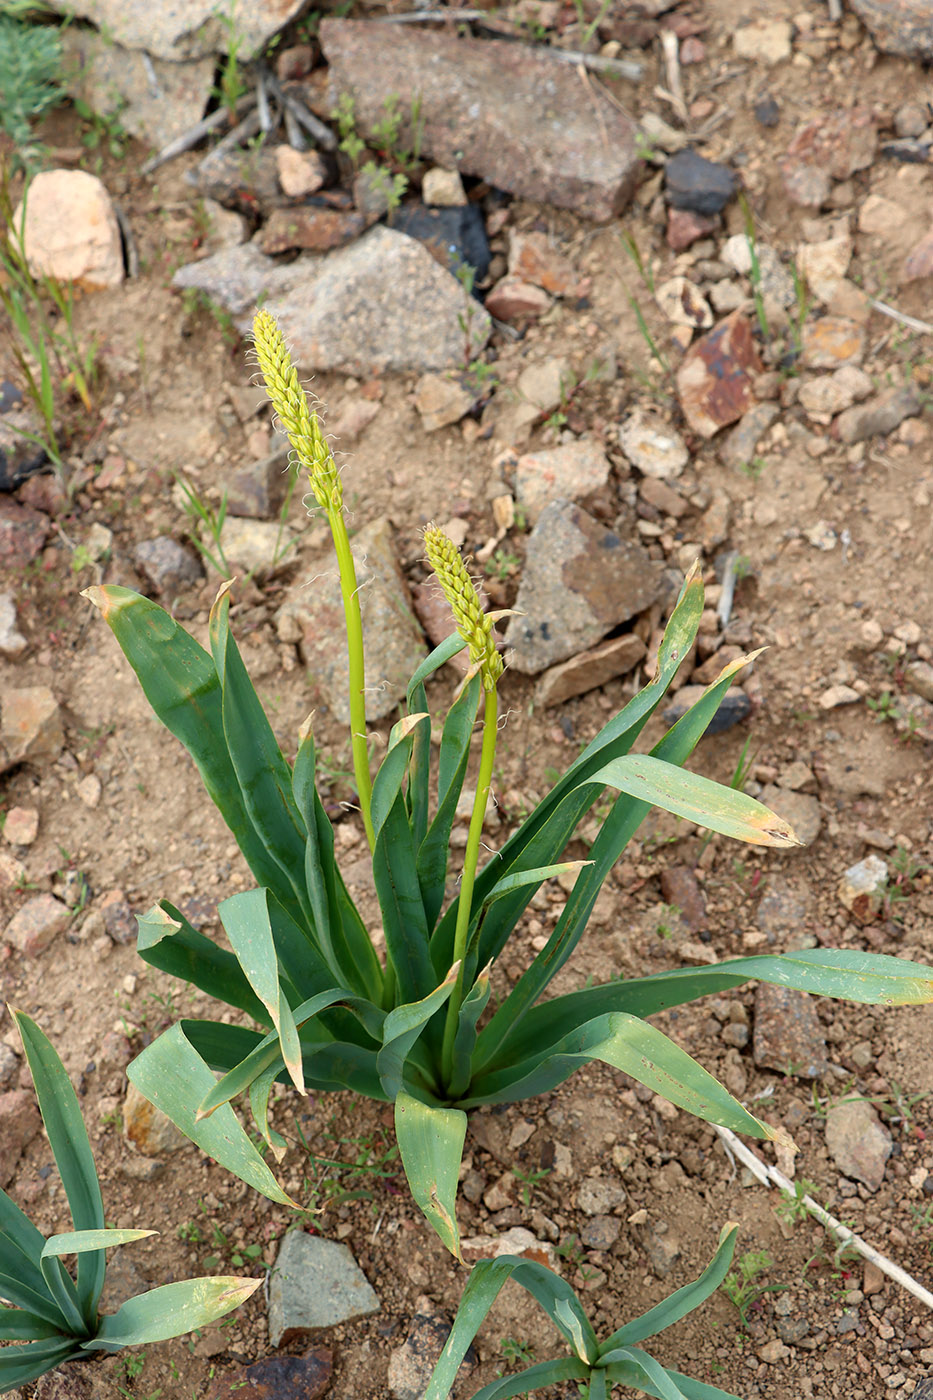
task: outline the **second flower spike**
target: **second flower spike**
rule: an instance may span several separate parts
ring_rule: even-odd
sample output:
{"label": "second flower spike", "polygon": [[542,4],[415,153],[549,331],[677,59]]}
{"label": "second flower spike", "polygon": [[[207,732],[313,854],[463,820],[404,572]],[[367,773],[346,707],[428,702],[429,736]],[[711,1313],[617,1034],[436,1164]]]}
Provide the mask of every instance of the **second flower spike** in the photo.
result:
{"label": "second flower spike", "polygon": [[484,690],[493,690],[505,667],[491,632],[497,615],[484,613],[477,589],[456,546],[438,526],[431,524],[425,529],[424,538],[427,557],[453,613],[458,631],[468,645],[472,672],[481,674]]}

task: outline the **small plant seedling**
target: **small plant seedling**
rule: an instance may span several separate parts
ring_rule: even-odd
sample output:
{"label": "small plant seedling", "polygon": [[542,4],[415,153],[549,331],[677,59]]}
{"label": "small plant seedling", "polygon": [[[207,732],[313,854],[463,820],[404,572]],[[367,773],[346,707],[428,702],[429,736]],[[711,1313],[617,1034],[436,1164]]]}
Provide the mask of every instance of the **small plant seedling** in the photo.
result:
{"label": "small plant seedling", "polygon": [[814,1192],[817,1188],[815,1183],[804,1178],[794,1180],[794,1197],[783,1194],[780,1201],[774,1206],[774,1214],[789,1224],[795,1224],[807,1218],[809,1210],[804,1198]]}
{"label": "small plant seedling", "polygon": [[535,1361],[535,1352],[530,1343],[524,1342],[512,1337],[503,1337],[500,1342],[500,1351],[506,1364],[512,1366],[520,1365],[527,1366]]}
{"label": "small plant seedling", "polygon": [[879,697],[866,697],[866,706],[872,712],[879,723],[887,721],[895,722],[899,717],[899,712],[894,694],[889,690],[884,690]]}
{"label": "small plant seedling", "polygon": [[748,1332],[750,1324],[750,1312],[759,1299],[769,1293],[783,1291],[788,1285],[759,1283],[757,1279],[772,1266],[773,1261],[766,1250],[748,1251],[737,1260],[737,1268],[728,1274],[721,1287],[738,1311],[742,1328]]}
{"label": "small plant seedling", "polygon": [[15,0],[5,0],[0,19],[0,125],[11,139],[18,163],[28,168],[34,166],[41,154],[32,134],[32,123],[65,97],[62,70],[62,46],[58,30],[54,27],[25,23],[27,6],[15,4]]}
{"label": "small plant seedling", "polygon": [[216,17],[227,31],[227,48],[223,58],[218,83],[212,92],[227,110],[231,123],[236,119],[238,103],[248,90],[248,85],[244,76],[239,56],[245,42],[245,35],[238,27],[236,15],[237,0],[231,0],[226,13],[217,12]]}
{"label": "small plant seedling", "polygon": [[521,1195],[523,1204],[526,1208],[530,1206],[533,1192],[535,1187],[550,1174],[551,1168],[523,1169],[515,1167],[511,1171],[521,1184]]}

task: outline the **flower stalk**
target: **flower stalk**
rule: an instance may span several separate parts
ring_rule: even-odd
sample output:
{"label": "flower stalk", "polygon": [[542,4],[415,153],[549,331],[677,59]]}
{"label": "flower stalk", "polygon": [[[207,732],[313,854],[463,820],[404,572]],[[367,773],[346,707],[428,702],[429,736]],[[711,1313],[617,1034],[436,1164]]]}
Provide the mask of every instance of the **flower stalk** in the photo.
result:
{"label": "flower stalk", "polygon": [[366,835],[372,851],[375,840],[371,814],[372,783],[370,774],[365,711],[365,672],[362,624],[357,575],[343,512],[343,483],[317,417],[302,387],[283,336],[272,314],[260,309],[253,321],[253,340],[259,366],[273,407],[302,467],[307,471],[314,497],[327,516],[336,553],[348,644],[348,679],[351,743],[354,773]]}
{"label": "flower stalk", "polygon": [[469,931],[472,900],[483,825],[493,773],[498,727],[498,703],[497,682],[505,667],[492,635],[496,616],[484,613],[477,590],[455,545],[438,526],[430,525],[424,535],[427,556],[453,613],[458,631],[468,646],[471,666],[466,679],[478,674],[482,681],[483,725],[480,766],[464,857],[457,911],[453,959],[461,965],[453,992],[448,1002],[442,1050],[442,1069],[445,1080],[449,1083],[453,1072],[453,1052],[464,989],[463,971]]}

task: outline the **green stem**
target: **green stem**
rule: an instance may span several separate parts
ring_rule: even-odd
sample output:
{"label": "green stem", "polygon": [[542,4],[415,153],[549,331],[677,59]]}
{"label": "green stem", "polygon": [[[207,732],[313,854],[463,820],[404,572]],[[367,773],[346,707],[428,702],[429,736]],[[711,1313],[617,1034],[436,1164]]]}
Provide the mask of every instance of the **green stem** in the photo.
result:
{"label": "green stem", "polygon": [[362,623],[357,576],[345,522],[340,509],[330,509],[328,514],[338,565],[348,647],[348,675],[351,742],[354,772],[363,820],[370,849],[374,848],[375,839],[371,815],[371,798],[372,790],[366,734],[364,657]]}
{"label": "green stem", "polygon": [[464,991],[464,964],[471,913],[472,897],[483,825],[493,773],[498,727],[498,698],[496,686],[485,692],[482,745],[477,785],[465,851],[454,940],[454,962],[459,961],[460,967],[454,989],[448,1003],[442,1052],[443,1077],[448,1083],[452,1077],[454,1045]]}

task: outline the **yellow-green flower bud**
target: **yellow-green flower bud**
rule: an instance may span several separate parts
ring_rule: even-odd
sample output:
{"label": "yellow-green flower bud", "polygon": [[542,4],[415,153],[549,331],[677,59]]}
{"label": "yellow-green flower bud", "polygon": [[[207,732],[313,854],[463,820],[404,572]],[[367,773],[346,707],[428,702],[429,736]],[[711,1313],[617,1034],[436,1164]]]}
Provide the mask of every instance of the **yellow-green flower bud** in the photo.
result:
{"label": "yellow-green flower bud", "polygon": [[503,662],[492,635],[495,618],[484,613],[477,590],[469,574],[459,551],[446,534],[433,523],[425,529],[424,540],[428,560],[451,608],[458,631],[468,646],[472,668],[481,675],[484,688],[488,691],[494,688],[503,670]]}
{"label": "yellow-green flower bud", "polygon": [[310,406],[282,334],[273,316],[267,311],[261,310],[256,313],[253,324],[253,339],[259,367],[276,414],[301,464],[308,472],[313,493],[319,504],[326,509],[340,510],[342,503],[342,482],[332,455],[321,430],[317,414]]}

